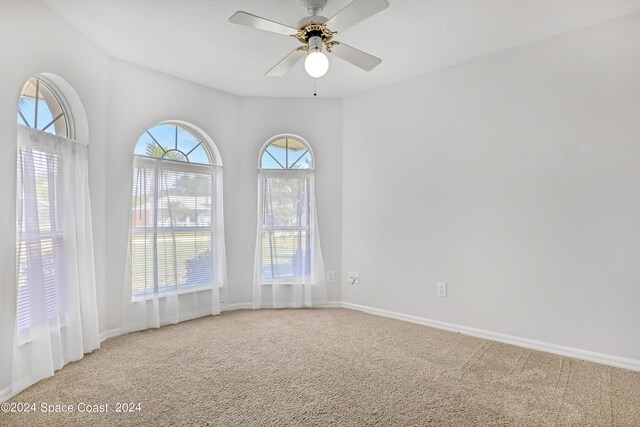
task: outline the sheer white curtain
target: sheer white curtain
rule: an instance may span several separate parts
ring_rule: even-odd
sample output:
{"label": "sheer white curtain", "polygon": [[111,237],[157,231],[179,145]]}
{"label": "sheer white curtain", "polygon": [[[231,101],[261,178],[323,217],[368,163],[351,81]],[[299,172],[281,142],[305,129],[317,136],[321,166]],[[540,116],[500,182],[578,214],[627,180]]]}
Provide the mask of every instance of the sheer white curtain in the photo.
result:
{"label": "sheer white curtain", "polygon": [[98,321],[96,297],[91,217],[88,181],[88,146],[74,141],[18,125],[17,198],[16,232],[17,252],[17,290],[16,321],[14,329],[12,393],[16,392],[48,376],[68,362],[80,359],[84,354],[99,347]]}
{"label": "sheer white curtain", "polygon": [[319,237],[314,190],[314,174],[312,170],[261,170],[258,175],[258,222],[255,254],[253,308],[270,307],[276,308],[317,306],[326,304],[326,289],[324,267]]}
{"label": "sheer white curtain", "polygon": [[222,198],[222,167],[138,156],[134,156],[132,203],[128,256],[123,301],[123,332],[153,328],[220,312],[220,292],[226,281],[226,262],[224,240]]}

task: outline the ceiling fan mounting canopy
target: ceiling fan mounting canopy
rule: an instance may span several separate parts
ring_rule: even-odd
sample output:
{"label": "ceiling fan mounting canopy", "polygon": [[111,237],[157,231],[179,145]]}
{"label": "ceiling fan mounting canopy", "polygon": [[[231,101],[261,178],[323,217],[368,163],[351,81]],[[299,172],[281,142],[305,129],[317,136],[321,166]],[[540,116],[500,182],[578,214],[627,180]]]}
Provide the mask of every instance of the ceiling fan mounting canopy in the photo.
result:
{"label": "ceiling fan mounting canopy", "polygon": [[303,45],[296,48],[265,74],[270,77],[281,77],[308,53],[307,63],[312,55],[324,57],[324,72],[316,74],[307,72],[313,77],[321,77],[325,71],[328,63],[322,52],[322,48],[340,58],[367,71],[371,70],[380,64],[382,60],[338,41],[333,40],[334,36],[367,18],[383,10],[389,6],[388,0],[354,0],[330,19],[318,15],[323,9],[328,0],[299,0],[310,15],[300,21],[297,28],[286,25],[242,11],[236,12],[229,20],[230,22],[292,37],[298,40]]}
{"label": "ceiling fan mounting canopy", "polygon": [[307,12],[312,15],[316,15],[320,13],[323,9],[327,2],[327,0],[300,0],[300,1],[306,9]]}

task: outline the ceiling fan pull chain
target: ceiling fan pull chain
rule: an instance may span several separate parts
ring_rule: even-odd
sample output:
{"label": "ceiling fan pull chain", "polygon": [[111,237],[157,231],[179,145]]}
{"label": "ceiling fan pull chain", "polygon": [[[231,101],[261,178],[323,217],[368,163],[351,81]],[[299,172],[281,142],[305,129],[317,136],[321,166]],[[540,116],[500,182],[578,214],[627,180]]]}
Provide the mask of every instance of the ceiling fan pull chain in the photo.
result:
{"label": "ceiling fan pull chain", "polygon": [[317,86],[316,88],[317,79],[314,78],[314,97],[317,96]]}

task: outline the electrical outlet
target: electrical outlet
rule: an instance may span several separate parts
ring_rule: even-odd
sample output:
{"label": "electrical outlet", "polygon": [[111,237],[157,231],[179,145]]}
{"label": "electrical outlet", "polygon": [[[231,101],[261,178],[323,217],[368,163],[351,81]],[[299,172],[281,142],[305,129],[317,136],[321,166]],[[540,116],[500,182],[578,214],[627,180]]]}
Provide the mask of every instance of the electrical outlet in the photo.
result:
{"label": "electrical outlet", "polygon": [[446,297],[447,295],[447,283],[445,282],[438,282],[437,285],[437,295],[441,297]]}
{"label": "electrical outlet", "polygon": [[326,276],[327,282],[334,282],[335,280],[335,272],[333,271],[327,271]]}

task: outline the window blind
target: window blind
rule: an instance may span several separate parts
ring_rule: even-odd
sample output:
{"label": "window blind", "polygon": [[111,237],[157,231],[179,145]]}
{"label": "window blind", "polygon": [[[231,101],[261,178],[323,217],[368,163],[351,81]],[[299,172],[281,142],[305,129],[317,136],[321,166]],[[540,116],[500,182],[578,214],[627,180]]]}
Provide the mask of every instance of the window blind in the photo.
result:
{"label": "window blind", "polygon": [[[19,332],[24,332],[35,326],[48,320],[61,319],[65,311],[65,247],[63,237],[63,218],[64,192],[63,159],[61,155],[30,147],[24,146],[18,148],[17,169],[17,257],[17,277],[18,287],[17,310],[17,327]],[[44,293],[40,291],[43,283]]]}
{"label": "window blind", "polygon": [[131,257],[132,293],[134,298],[166,292],[173,292],[211,286],[217,282],[214,226],[215,222],[215,181],[214,166],[135,156],[133,182]]}
{"label": "window blind", "polygon": [[283,174],[279,176],[275,175],[264,176],[263,188],[261,263],[262,282],[267,283],[284,280],[293,283],[301,282],[311,274],[311,252],[310,248],[311,232],[311,221],[310,181],[307,176],[291,176]]}

